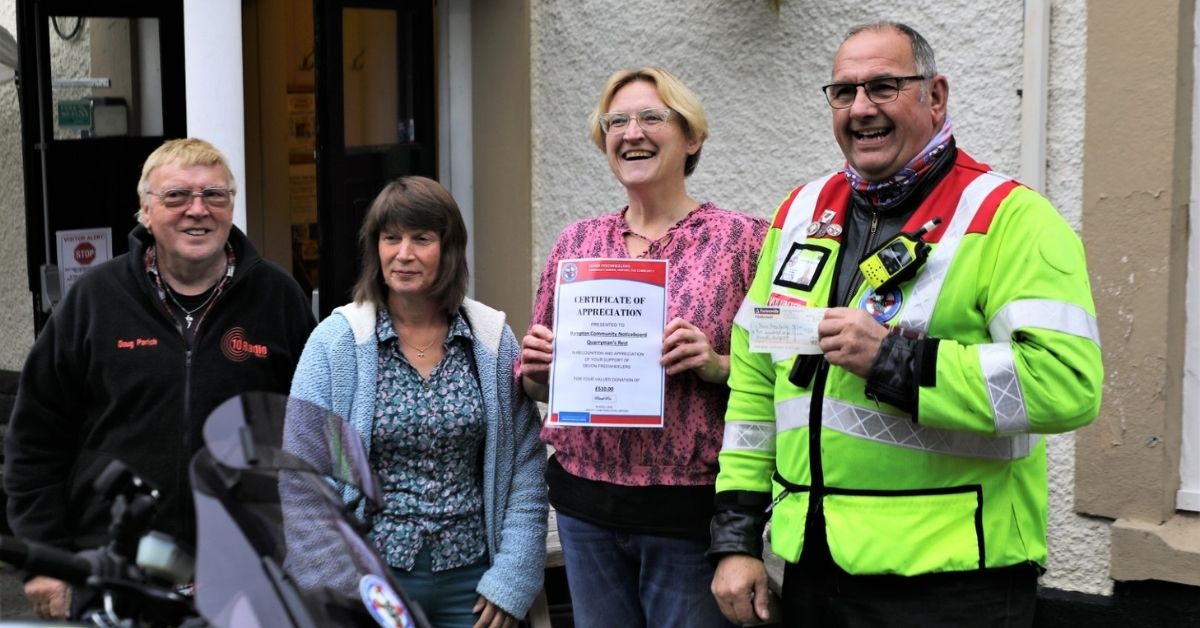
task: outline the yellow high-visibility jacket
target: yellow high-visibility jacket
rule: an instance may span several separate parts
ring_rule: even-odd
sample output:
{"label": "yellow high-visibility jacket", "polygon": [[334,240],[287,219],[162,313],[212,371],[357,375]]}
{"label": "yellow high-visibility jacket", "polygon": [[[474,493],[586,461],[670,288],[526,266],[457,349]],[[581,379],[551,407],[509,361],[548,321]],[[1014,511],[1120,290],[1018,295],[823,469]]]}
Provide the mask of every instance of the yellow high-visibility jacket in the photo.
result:
{"label": "yellow high-visibility jacket", "polygon": [[804,544],[805,521],[822,508],[830,553],[837,564],[851,574],[919,574],[1001,567],[1027,562],[1045,563],[1047,508],[1046,443],[1041,434],[1063,432],[1088,424],[1099,411],[1103,379],[1101,349],[1083,248],[1076,234],[1044,197],[958,152],[954,165],[908,220],[903,231],[912,232],[936,216],[943,221],[925,237],[933,251],[916,276],[886,294],[876,295],[863,283],[849,304],[869,310],[883,323],[927,336],[914,414],[866,397],[863,378],[823,361],[812,379],[798,387],[788,380],[796,356],[749,352],[748,337],[754,307],[827,306],[838,264],[858,263],[857,259],[839,259],[842,229],[850,198],[850,187],[840,172],[796,189],[778,208],[762,249],[757,274],[733,328],[729,401],[717,483],[718,501],[734,493],[771,495],[772,550],[786,560],[797,562]]}

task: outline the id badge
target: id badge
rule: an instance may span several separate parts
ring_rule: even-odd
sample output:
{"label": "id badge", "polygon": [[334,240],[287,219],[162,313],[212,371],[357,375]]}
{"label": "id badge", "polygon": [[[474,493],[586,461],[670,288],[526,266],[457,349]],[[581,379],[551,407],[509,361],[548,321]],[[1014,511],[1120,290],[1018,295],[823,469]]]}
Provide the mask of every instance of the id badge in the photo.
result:
{"label": "id badge", "polygon": [[824,248],[807,244],[793,243],[792,247],[780,268],[774,281],[775,284],[803,291],[810,291],[819,278],[827,262],[830,252]]}

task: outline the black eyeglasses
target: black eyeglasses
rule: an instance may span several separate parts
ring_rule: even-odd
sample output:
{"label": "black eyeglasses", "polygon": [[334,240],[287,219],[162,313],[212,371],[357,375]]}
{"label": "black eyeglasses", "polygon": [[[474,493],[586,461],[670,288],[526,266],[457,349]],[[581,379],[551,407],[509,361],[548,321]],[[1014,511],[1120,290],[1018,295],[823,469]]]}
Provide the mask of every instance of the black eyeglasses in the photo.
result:
{"label": "black eyeglasses", "polygon": [[163,206],[172,211],[182,211],[192,204],[192,197],[200,197],[204,205],[211,210],[218,210],[227,209],[232,204],[233,191],[225,188],[210,187],[197,191],[184,188],[168,189],[161,192],[147,191],[161,200]]}
{"label": "black eyeglasses", "polygon": [[896,100],[907,81],[925,80],[929,78],[921,75],[899,77],[881,77],[858,83],[832,83],[822,87],[830,106],[836,109],[843,109],[852,106],[857,96],[857,90],[861,86],[864,90],[868,99],[875,104],[885,104]]}

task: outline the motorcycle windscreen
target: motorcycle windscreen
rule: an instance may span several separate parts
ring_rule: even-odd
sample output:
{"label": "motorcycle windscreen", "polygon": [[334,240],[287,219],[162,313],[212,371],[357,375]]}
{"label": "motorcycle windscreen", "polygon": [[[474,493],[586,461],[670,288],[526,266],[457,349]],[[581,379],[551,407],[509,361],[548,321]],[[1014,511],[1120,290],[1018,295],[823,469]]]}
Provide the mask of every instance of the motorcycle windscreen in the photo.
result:
{"label": "motorcycle windscreen", "polygon": [[237,395],[217,407],[206,420],[203,430],[205,446],[222,465],[235,469],[282,469],[308,471],[329,477],[353,493],[355,489],[372,502],[379,504],[380,491],[362,442],[354,428],[342,418],[325,409],[308,402],[269,392],[251,392]]}
{"label": "motorcycle windscreen", "polygon": [[261,627],[356,626],[428,626],[424,617],[396,585],[389,570],[366,539],[352,526],[339,497],[324,478],[309,471],[288,470],[230,469],[202,450],[193,461],[192,478],[197,517],[196,607],[203,617],[215,626]]}

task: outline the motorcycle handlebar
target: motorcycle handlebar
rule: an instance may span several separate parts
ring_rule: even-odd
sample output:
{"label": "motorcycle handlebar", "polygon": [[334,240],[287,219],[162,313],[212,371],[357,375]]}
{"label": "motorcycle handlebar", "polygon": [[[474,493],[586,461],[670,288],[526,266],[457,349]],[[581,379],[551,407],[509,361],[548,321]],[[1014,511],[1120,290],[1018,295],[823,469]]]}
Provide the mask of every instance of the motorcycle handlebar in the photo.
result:
{"label": "motorcycle handlebar", "polygon": [[70,552],[51,546],[34,542],[27,542],[13,537],[0,535],[0,560],[21,568],[32,574],[49,576],[76,585],[84,585],[92,572],[92,566],[89,561]]}

